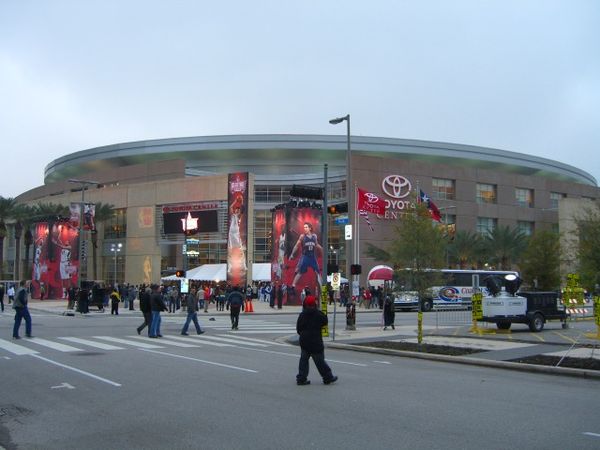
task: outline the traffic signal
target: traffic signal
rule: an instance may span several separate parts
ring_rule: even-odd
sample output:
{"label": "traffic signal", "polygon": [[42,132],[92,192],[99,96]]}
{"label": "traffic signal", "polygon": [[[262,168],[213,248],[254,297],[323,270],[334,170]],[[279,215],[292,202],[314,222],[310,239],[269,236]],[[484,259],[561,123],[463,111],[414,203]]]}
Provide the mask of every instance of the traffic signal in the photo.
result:
{"label": "traffic signal", "polygon": [[360,275],[362,271],[362,268],[360,264],[352,264],[350,268],[352,270],[350,270],[352,275]]}
{"label": "traffic signal", "polygon": [[181,270],[177,269],[179,270],[176,270],[175,275],[180,278],[185,278],[185,271]]}
{"label": "traffic signal", "polygon": [[331,214],[338,214],[347,213],[348,211],[348,206],[347,201],[346,203],[342,203],[331,205],[328,206],[328,213]]}

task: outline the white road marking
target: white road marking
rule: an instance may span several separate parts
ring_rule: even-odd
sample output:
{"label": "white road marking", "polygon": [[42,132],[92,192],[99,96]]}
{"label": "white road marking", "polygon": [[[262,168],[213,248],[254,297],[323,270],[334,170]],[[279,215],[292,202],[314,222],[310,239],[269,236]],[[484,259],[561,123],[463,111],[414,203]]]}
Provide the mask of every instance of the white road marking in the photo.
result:
{"label": "white road marking", "polygon": [[77,368],[60,363],[43,357],[36,354],[32,354],[31,356],[66,369],[71,370],[78,373],[92,378],[106,383],[119,388],[121,384],[112,381],[98,376],[82,370]]}
{"label": "white road marking", "polygon": [[60,385],[55,386],[51,386],[51,389],[58,389],[65,388],[70,389],[74,389],[76,388],[68,383],[64,382]]}
{"label": "white road marking", "polygon": [[98,342],[91,341],[87,339],[72,337],[60,337],[60,339],[66,340],[72,342],[82,344],[88,346],[105,350],[121,350],[125,348]]}
{"label": "white road marking", "polygon": [[143,351],[166,356],[188,360],[193,361],[200,362],[205,364],[218,366],[241,371],[253,373],[258,373],[258,371],[250,369],[234,366],[229,365],[215,362],[203,360],[195,358],[172,354],[166,352],[162,352],[153,350],[140,349]]}
{"label": "white road marking", "polygon": [[[243,336],[238,336],[237,339],[245,341],[249,341],[254,342],[263,343],[271,345],[280,346],[290,347],[293,345],[289,344],[286,344],[273,341],[266,340],[254,338],[250,338]],[[220,337],[231,337],[231,334],[221,334]]]}
{"label": "white road marking", "polygon": [[82,351],[81,349],[67,345],[44,339],[40,338],[31,338],[30,341],[36,344],[56,350],[62,352],[78,352]]}
{"label": "white road marking", "polygon": [[[193,344],[178,342],[169,339],[173,339],[173,338],[169,336],[165,336],[167,337],[162,338],[160,342],[163,344],[186,348],[196,348],[199,346]],[[137,336],[127,336],[130,338],[153,342],[155,341],[155,339],[147,337]]]}
{"label": "white road marking", "polygon": [[15,344],[11,342],[6,340],[0,339],[0,348],[5,350],[16,355],[30,355],[37,354],[38,352],[21,345]]}
{"label": "white road marking", "polygon": [[226,338],[215,336],[201,336],[199,339],[203,341],[206,339],[207,340],[214,340],[220,342],[230,343],[235,344],[241,344],[250,346],[261,347],[267,347],[267,345],[265,344],[253,342],[241,342],[232,337]]}
{"label": "white road marking", "polygon": [[99,339],[106,340],[112,342],[134,346],[139,348],[148,349],[152,349],[165,348],[158,345],[148,344],[140,342],[128,340],[126,339],[116,338],[109,336],[94,336],[95,339]]}
{"label": "white road marking", "polygon": [[219,347],[231,347],[234,345],[218,342],[214,342],[203,339],[203,337],[199,335],[191,335],[186,337],[182,336],[170,336],[171,339],[183,340],[188,342],[191,340],[195,340],[202,345],[209,345]]}
{"label": "white road marking", "polygon": [[600,439],[600,435],[599,433],[585,432],[582,434],[591,436],[595,437],[599,437]]}
{"label": "white road marking", "polygon": [[391,363],[387,361],[372,361],[375,363],[390,365]]}

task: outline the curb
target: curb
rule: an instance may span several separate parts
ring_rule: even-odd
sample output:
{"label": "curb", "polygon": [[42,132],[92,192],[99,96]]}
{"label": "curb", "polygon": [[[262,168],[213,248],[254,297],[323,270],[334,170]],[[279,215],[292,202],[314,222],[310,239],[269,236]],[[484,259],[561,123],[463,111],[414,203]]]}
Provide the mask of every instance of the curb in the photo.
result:
{"label": "curb", "polygon": [[380,354],[392,356],[407,357],[441,362],[445,362],[496,368],[528,372],[567,376],[589,379],[596,379],[600,380],[600,371],[593,371],[585,369],[580,369],[538,365],[519,363],[504,361],[482,360],[473,358],[457,356],[441,355],[426,353],[421,353],[402,350],[384,349],[374,347],[358,346],[352,344],[330,343],[325,343],[326,347],[352,351]]}

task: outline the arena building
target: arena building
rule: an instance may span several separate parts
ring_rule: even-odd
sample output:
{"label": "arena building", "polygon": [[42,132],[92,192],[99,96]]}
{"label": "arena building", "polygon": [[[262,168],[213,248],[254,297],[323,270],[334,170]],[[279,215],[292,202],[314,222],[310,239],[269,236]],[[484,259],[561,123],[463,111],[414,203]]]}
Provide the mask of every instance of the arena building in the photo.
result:
{"label": "arena building", "polygon": [[[515,152],[465,145],[402,139],[352,136],[348,147],[347,136],[313,135],[233,135],[163,139],[115,144],[76,152],[54,160],[46,167],[44,185],[21,194],[16,200],[28,203],[102,203],[115,205],[114,217],[97,224],[98,240],[96,274],[89,262],[80,264],[82,278],[135,283],[154,282],[180,268],[227,262],[231,215],[230,204],[231,174],[247,174],[247,201],[241,210],[247,219],[247,241],[240,248],[251,275],[253,263],[272,262],[273,228],[273,209],[290,201],[290,191],[293,185],[323,186],[325,164],[327,168],[328,204],[344,204],[347,200],[347,176],[350,172],[352,184],[386,200],[386,214],[370,215],[370,225],[361,217],[352,237],[360,236],[358,253],[362,267],[361,285],[369,269],[380,262],[371,260],[363,255],[366,242],[382,247],[393,237],[394,225],[415,201],[415,192],[422,191],[435,202],[442,215],[441,223],[450,230],[470,230],[484,233],[498,226],[517,227],[528,235],[537,229],[559,227],[559,205],[562,199],[598,199],[600,195],[596,180],[583,170],[556,161]],[[344,234],[345,219],[343,215],[328,215],[328,256],[330,264],[337,262],[344,274],[349,247]],[[170,230],[165,223],[167,213],[212,210],[208,221],[213,225],[191,236]],[[14,239],[8,249],[7,260],[14,254]],[[354,209],[351,203],[349,215],[351,223]],[[304,206],[317,206],[310,199]],[[84,240],[90,240],[89,232],[84,232]],[[95,251],[89,248],[87,258]]]}

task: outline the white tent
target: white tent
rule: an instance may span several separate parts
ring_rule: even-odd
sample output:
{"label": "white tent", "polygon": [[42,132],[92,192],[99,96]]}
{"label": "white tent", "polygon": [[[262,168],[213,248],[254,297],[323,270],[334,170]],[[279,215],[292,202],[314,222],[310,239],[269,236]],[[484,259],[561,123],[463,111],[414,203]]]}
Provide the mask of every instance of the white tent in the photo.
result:
{"label": "white tent", "polygon": [[252,268],[252,275],[253,281],[271,281],[271,263],[253,263]]}
{"label": "white tent", "polygon": [[[226,264],[204,264],[204,265],[196,267],[187,271],[187,278],[191,280],[202,281],[222,281],[226,280]],[[271,263],[254,263],[252,267],[253,281],[271,281]],[[175,275],[171,275],[166,277],[161,278],[161,281],[178,281],[183,279]]]}

